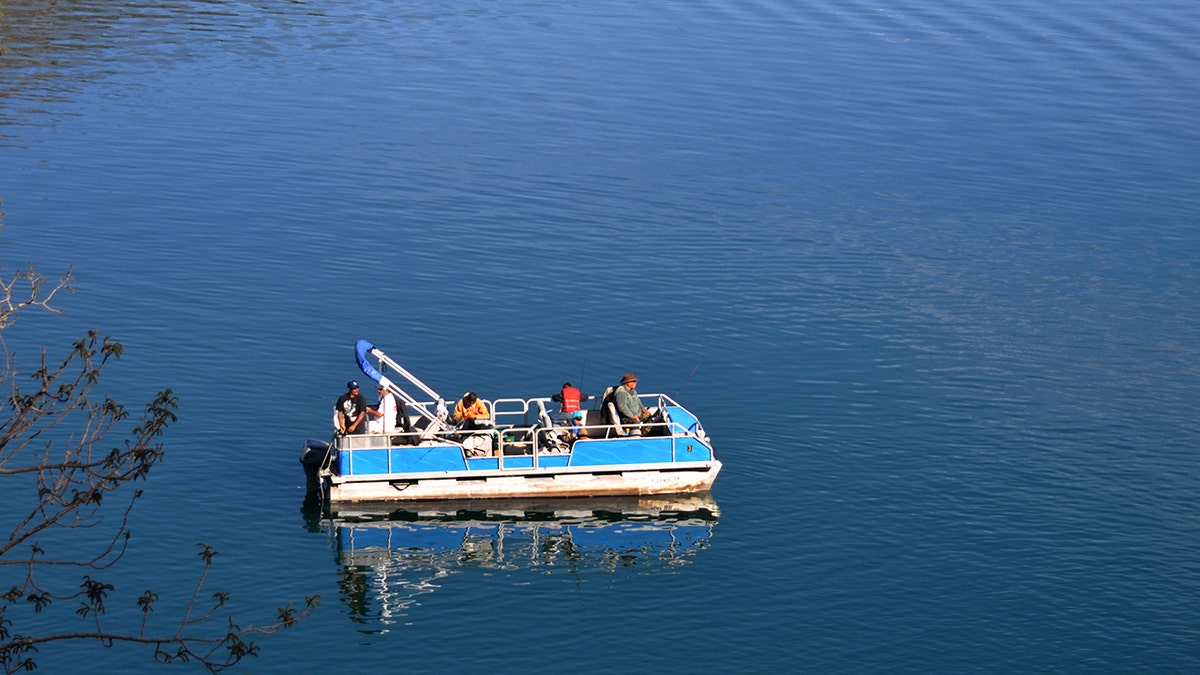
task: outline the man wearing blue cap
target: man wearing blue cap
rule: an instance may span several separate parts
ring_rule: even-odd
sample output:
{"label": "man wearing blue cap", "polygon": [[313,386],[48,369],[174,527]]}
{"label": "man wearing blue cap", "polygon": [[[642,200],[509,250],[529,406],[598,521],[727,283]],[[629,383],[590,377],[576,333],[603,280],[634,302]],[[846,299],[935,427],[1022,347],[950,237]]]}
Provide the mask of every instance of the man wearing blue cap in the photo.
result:
{"label": "man wearing blue cap", "polygon": [[340,396],[335,406],[338,433],[355,434],[365,433],[367,429],[366,416],[367,405],[365,396],[359,392],[359,385],[357,381],[353,380],[347,382],[347,392]]}

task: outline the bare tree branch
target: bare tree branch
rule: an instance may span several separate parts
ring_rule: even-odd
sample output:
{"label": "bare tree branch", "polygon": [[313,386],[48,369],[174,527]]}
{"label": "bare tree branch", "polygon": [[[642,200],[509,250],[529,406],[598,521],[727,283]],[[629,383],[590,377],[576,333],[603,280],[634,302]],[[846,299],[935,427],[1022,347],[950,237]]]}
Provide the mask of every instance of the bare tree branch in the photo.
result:
{"label": "bare tree branch", "polygon": [[[54,364],[43,349],[38,367],[29,373],[22,372],[0,335],[5,358],[0,380],[0,478],[7,496],[29,494],[28,510],[10,507],[0,516],[0,556],[0,570],[14,570],[19,576],[8,590],[0,588],[0,665],[6,673],[35,669],[38,647],[73,640],[96,640],[108,647],[120,642],[154,645],[153,658],[160,662],[194,662],[217,673],[260,651],[248,638],[289,628],[319,606],[319,596],[306,597],[303,608],[281,607],[272,623],[241,627],[230,617],[225,628],[207,632],[201,628],[220,613],[229,599],[229,593],[211,593],[212,605],[200,611],[202,589],[218,552],[201,542],[202,570],[174,633],[151,633],[151,616],[159,595],[148,589],[135,602],[143,614],[136,630],[114,631],[105,627],[105,615],[114,586],[93,575],[110,569],[125,557],[130,537],[129,517],[143,491],[130,485],[146,477],[164,453],[163,433],[177,418],[178,399],[169,388],[159,392],[136,420],[114,399],[94,393],[104,367],[124,353],[122,345],[93,331],[74,343],[66,357]],[[70,270],[52,285],[31,268],[0,279],[0,332],[12,325],[18,312],[34,307],[57,314],[63,311],[51,304],[59,292],[72,292]],[[16,633],[9,610],[20,604],[36,612],[68,610],[76,602],[73,614],[88,623],[88,629],[41,635]],[[85,554],[64,545],[57,533],[108,527],[112,529]],[[73,567],[86,570],[77,589],[43,585],[38,571]],[[55,556],[42,546],[43,536],[54,542]],[[104,445],[113,434],[124,438],[115,445]],[[119,514],[116,520],[105,521],[105,512]]]}

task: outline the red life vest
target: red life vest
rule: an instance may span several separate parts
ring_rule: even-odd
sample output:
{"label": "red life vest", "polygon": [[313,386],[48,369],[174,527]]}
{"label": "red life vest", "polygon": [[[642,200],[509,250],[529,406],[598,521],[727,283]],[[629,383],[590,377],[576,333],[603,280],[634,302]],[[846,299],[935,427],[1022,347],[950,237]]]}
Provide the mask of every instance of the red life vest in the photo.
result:
{"label": "red life vest", "polygon": [[561,392],[561,410],[565,413],[574,412],[580,410],[581,390],[574,387],[564,387]]}

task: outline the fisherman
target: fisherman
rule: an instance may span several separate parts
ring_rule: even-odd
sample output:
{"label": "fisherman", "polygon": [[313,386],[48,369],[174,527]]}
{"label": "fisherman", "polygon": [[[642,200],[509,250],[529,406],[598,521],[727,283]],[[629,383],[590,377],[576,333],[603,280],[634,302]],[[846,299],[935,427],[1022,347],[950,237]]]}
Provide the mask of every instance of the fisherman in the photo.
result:
{"label": "fisherman", "polygon": [[560,403],[560,412],[565,413],[572,413],[580,410],[580,404],[593,398],[572,385],[569,381],[563,384],[560,392],[552,396],[551,399]]}
{"label": "fisherman", "polygon": [[554,417],[556,421],[566,421],[571,419],[573,413],[581,410],[581,403],[592,399],[593,397],[584,393],[579,389],[575,387],[568,381],[563,384],[560,392],[552,395],[551,400],[555,401],[560,403],[560,410]]}
{"label": "fisherman", "polygon": [[343,434],[357,434],[366,433],[367,429],[366,419],[367,415],[366,411],[368,407],[364,396],[359,391],[358,381],[352,380],[347,382],[347,392],[341,395],[335,405],[335,417],[337,432]]}
{"label": "fisherman", "polygon": [[616,408],[622,424],[636,424],[649,422],[652,414],[642,403],[636,389],[638,378],[633,372],[627,372],[623,376],[618,387],[613,391],[612,398]]}
{"label": "fisherman", "polygon": [[453,417],[455,422],[460,423],[463,430],[472,430],[491,427],[490,414],[486,405],[474,392],[469,391],[456,403]]}
{"label": "fisherman", "polygon": [[367,413],[378,418],[369,421],[368,429],[371,434],[392,433],[396,431],[397,418],[395,397],[385,382],[381,381],[378,385],[380,399],[376,408],[368,408]]}

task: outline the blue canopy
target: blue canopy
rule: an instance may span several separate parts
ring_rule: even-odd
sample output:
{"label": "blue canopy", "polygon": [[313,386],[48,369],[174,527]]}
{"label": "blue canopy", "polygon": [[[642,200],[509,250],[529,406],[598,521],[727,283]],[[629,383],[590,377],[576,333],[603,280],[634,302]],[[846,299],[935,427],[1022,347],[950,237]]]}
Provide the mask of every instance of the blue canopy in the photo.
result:
{"label": "blue canopy", "polygon": [[375,381],[380,382],[384,376],[373,366],[368,362],[367,357],[368,353],[374,349],[374,345],[367,340],[363,339],[359,339],[356,344],[356,360],[360,368],[365,375]]}

